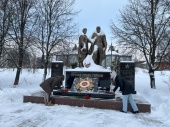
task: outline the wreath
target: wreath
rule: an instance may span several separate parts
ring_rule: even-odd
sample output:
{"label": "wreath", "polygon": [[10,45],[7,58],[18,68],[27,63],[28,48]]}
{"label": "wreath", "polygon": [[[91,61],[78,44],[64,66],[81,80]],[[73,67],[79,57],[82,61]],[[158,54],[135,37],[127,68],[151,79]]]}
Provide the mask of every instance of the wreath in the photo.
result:
{"label": "wreath", "polygon": [[94,86],[94,84],[91,78],[83,78],[85,79],[81,78],[80,79],[78,83],[77,81],[76,88],[78,90],[84,91],[87,90],[92,90],[92,89]]}

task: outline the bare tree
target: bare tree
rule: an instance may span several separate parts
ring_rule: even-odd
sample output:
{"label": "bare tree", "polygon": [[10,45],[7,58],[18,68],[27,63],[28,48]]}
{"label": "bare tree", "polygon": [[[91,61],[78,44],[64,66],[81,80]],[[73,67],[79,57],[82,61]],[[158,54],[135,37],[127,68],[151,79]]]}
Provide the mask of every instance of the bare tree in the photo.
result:
{"label": "bare tree", "polygon": [[10,25],[11,15],[10,10],[11,12],[9,4],[10,3],[9,0],[1,0],[0,3],[0,66],[7,61],[5,60],[7,59],[2,59],[2,55],[3,56],[7,53],[5,52],[6,50],[4,52],[5,44],[8,32]]}
{"label": "bare tree", "polygon": [[36,0],[11,0],[11,4],[12,8],[13,9],[11,13],[12,13],[12,20],[11,27],[9,35],[18,46],[18,62],[16,75],[14,83],[14,85],[18,85],[19,81],[20,73],[22,68],[24,53],[25,53],[25,49],[29,47],[32,39],[32,34],[33,30],[32,28],[34,24],[33,22],[34,18],[33,15],[35,10],[33,7],[35,6],[36,2]]}
{"label": "bare tree", "polygon": [[119,20],[119,25],[116,25],[112,20],[110,26],[114,36],[118,39],[119,44],[124,46],[127,47],[133,51],[138,50],[142,52],[143,52],[145,58],[148,66],[149,66],[150,84],[151,88],[156,88],[155,83],[154,71],[159,67],[159,64],[155,64],[157,52],[158,52],[158,46],[162,45],[159,62],[160,63],[167,50],[170,45],[170,38],[169,33],[170,27],[170,4],[169,0],[129,0],[129,4],[124,10],[120,12],[121,16]]}
{"label": "bare tree", "polygon": [[60,49],[63,48],[63,43],[67,43],[67,39],[71,37],[76,31],[75,32],[76,24],[73,23],[73,17],[78,13],[74,11],[73,10],[72,6],[73,7],[75,0],[47,0],[42,0],[37,8],[38,12],[37,15],[38,19],[37,26],[37,35],[39,40],[39,44],[35,46],[38,47],[42,52],[42,61],[44,68],[44,75],[43,79],[45,80],[46,79],[47,71],[47,67],[49,63],[50,54],[55,51],[56,52],[60,52]]}

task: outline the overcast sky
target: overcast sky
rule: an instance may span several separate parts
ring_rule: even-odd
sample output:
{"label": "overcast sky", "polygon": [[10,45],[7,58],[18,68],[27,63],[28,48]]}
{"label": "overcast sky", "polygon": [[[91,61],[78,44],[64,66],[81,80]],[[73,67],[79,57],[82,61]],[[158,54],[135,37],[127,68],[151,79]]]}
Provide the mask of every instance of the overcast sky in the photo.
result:
{"label": "overcast sky", "polygon": [[75,5],[75,10],[81,10],[81,11],[78,15],[75,20],[78,23],[79,27],[79,32],[80,34],[83,28],[87,28],[87,34],[88,38],[95,30],[96,28],[96,26],[100,26],[102,31],[106,34],[106,36],[108,44],[114,43],[114,42],[115,41],[110,38],[112,37],[109,25],[110,20],[116,21],[116,18],[119,14],[119,10],[121,10],[128,2],[128,0],[76,0]]}

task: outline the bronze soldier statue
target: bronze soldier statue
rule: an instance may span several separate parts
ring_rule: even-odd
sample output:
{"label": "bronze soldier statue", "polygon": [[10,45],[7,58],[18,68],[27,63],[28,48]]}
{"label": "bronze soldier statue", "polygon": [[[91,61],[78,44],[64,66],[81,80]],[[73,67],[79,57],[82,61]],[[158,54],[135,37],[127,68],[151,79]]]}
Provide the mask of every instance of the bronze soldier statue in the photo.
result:
{"label": "bronze soldier statue", "polygon": [[98,50],[94,53],[93,58],[95,64],[100,65],[101,65],[103,60],[104,60],[106,56],[105,57],[105,52],[107,48],[107,43],[105,34],[101,32],[101,30],[100,26],[97,26],[96,28],[96,32],[93,33],[91,39],[95,39],[94,40],[93,46],[90,47],[93,47],[89,50],[93,51],[94,44],[95,45],[96,45],[98,46]]}
{"label": "bronze soldier statue", "polygon": [[91,41],[87,38],[86,33],[87,33],[87,29],[85,28],[81,31],[83,32],[82,36],[81,34],[79,38],[79,42],[78,55],[79,67],[85,67],[83,65],[83,61],[86,57],[88,55],[89,51],[88,43],[91,43]]}

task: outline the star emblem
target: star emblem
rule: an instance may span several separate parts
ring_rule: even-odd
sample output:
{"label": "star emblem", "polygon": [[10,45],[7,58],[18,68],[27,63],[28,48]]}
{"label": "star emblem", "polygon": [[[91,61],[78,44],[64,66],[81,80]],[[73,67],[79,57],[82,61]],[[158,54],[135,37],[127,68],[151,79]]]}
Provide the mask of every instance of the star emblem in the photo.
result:
{"label": "star emblem", "polygon": [[129,68],[129,65],[127,64],[126,63],[125,68]]}
{"label": "star emblem", "polygon": [[56,64],[55,67],[58,67],[60,65]]}

